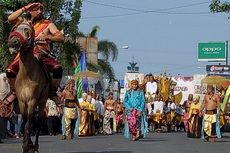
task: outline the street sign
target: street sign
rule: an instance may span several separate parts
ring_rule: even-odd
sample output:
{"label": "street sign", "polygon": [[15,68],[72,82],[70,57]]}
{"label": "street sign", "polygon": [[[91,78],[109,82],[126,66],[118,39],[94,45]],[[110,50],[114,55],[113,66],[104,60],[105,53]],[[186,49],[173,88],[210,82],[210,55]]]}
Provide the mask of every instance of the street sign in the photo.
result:
{"label": "street sign", "polygon": [[206,65],[206,71],[215,72],[230,72],[230,65]]}
{"label": "street sign", "polygon": [[198,61],[226,61],[226,47],[225,42],[211,42],[209,43],[199,43],[198,46]]}
{"label": "street sign", "polygon": [[230,65],[206,65],[206,72],[209,74],[224,74],[229,75],[230,73]]}

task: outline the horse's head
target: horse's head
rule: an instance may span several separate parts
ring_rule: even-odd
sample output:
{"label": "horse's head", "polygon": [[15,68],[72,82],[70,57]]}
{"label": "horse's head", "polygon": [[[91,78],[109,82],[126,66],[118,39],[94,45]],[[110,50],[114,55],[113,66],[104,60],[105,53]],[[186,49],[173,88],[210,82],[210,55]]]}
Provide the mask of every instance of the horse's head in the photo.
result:
{"label": "horse's head", "polygon": [[9,48],[10,52],[19,52],[23,50],[28,50],[28,49],[33,47],[34,45],[34,31],[33,26],[26,21],[23,21],[23,22],[16,24],[12,29],[9,36],[8,41]]}

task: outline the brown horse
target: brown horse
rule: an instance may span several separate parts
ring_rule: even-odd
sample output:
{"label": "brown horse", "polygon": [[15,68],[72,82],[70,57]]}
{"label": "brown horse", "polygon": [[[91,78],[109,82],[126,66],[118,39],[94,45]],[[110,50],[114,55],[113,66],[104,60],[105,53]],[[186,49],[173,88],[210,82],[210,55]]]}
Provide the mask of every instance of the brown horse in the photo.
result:
{"label": "brown horse", "polygon": [[[22,115],[24,128],[23,147],[23,153],[31,153],[38,152],[39,145],[38,140],[41,126],[45,112],[44,113],[46,101],[49,95],[50,85],[50,81],[48,76],[47,78],[46,72],[42,65],[34,55],[33,53],[34,43],[34,28],[26,21],[22,22],[17,24],[12,30],[9,36],[8,41],[10,51],[16,51],[20,53],[19,70],[15,82],[15,87],[16,93],[19,103],[20,110]],[[34,145],[31,139],[31,135],[32,127],[34,127],[34,121],[36,121],[36,130],[35,128],[36,136],[35,143]]]}

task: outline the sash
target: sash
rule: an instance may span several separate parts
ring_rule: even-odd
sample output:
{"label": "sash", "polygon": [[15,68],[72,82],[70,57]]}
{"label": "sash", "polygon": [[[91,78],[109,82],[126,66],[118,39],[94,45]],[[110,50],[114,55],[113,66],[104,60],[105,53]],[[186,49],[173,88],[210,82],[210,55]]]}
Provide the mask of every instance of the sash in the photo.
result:
{"label": "sash", "polygon": [[46,29],[51,22],[48,20],[42,20],[40,21],[34,25],[35,35],[36,38],[42,31]]}

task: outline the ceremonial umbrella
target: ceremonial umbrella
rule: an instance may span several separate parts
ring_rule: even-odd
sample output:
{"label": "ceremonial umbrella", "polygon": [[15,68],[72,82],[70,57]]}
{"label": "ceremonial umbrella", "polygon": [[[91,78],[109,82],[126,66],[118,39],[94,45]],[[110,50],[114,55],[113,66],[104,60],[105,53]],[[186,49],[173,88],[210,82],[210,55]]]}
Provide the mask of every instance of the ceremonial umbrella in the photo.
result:
{"label": "ceremonial umbrella", "polygon": [[204,85],[202,84],[213,85],[221,85],[229,81],[228,79],[222,76],[212,75],[211,76],[207,76],[201,80],[201,84]]}
{"label": "ceremonial umbrella", "polygon": [[88,78],[89,77],[99,79],[101,78],[101,75],[98,73],[96,73],[92,71],[87,70],[85,71],[80,72],[76,74],[75,75],[75,79],[82,78],[83,77],[87,77]]}

